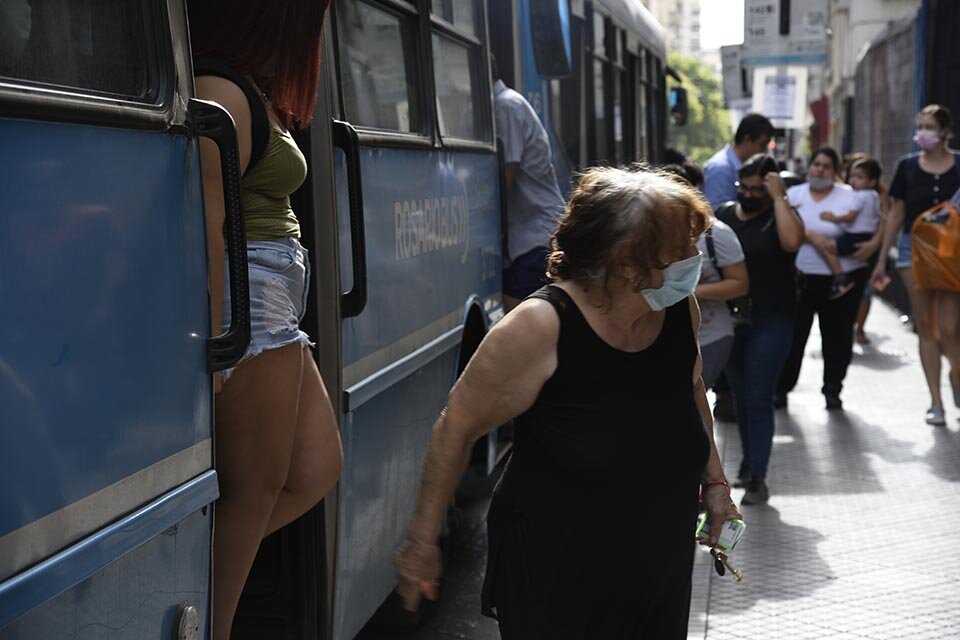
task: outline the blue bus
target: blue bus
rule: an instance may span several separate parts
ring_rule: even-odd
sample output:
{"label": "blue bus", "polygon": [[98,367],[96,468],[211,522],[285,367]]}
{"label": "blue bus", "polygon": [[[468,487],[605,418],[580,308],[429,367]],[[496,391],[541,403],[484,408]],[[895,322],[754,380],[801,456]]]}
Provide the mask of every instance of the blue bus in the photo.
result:
{"label": "blue bus", "polygon": [[[209,636],[211,536],[217,489],[210,372],[232,365],[246,344],[243,226],[239,208],[227,213],[235,325],[223,336],[211,336],[198,137],[211,136],[221,146],[227,189],[237,189],[235,137],[226,112],[194,98],[184,0],[80,0],[40,3],[0,0],[19,40],[0,44],[0,293],[5,312],[0,322],[0,487],[0,638],[204,638]],[[351,639],[391,594],[395,581],[392,557],[412,514],[426,442],[450,387],[485,334],[503,314],[500,300],[502,191],[494,126],[489,54],[496,52],[505,80],[529,98],[548,128],[561,185],[568,190],[573,170],[595,163],[660,159],[667,112],[663,32],[636,0],[346,0],[335,3],[325,29],[322,73],[315,124],[297,138],[310,164],[310,176],[293,201],[313,263],[311,293],[302,327],[317,341],[316,357],[340,420],[346,467],[336,491],[302,518],[264,541],[241,601],[234,637]],[[508,448],[494,433],[479,444],[474,460],[488,473]]]}

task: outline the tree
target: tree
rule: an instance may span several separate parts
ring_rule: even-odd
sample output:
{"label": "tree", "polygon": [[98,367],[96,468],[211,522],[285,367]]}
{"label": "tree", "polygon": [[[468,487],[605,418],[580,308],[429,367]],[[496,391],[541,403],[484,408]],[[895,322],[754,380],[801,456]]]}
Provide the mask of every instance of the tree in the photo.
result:
{"label": "tree", "polygon": [[672,146],[686,153],[692,161],[702,164],[732,138],[729,110],[723,108],[723,95],[719,80],[710,68],[694,58],[682,55],[677,52],[670,52],[668,56],[668,65],[682,77],[682,85],[687,89],[689,97],[688,101],[689,113],[687,124],[681,127],[670,124],[668,134],[668,146]]}

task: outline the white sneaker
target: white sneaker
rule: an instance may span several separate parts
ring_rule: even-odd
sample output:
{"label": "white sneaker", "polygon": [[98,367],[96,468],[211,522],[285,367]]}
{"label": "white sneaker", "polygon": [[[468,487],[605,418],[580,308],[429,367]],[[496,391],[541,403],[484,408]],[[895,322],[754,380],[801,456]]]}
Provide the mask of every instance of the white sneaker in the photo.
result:
{"label": "white sneaker", "polygon": [[925,419],[926,423],[933,426],[946,426],[945,413],[943,407],[933,406],[926,412]]}

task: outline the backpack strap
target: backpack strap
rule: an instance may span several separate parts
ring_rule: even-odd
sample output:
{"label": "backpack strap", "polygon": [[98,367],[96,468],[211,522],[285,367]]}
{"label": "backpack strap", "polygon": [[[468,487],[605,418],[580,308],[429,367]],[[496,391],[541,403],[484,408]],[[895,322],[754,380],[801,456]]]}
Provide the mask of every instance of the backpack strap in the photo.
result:
{"label": "backpack strap", "polygon": [[262,157],[268,144],[270,132],[270,123],[266,108],[258,92],[244,75],[238,72],[221,60],[216,58],[201,57],[194,59],[194,77],[206,75],[220,77],[230,81],[239,87],[243,92],[247,100],[251,114],[251,155],[244,174],[249,173]]}
{"label": "backpack strap", "polygon": [[713,227],[711,227],[706,230],[704,237],[708,255],[717,273],[723,275],[717,261],[713,235]]}

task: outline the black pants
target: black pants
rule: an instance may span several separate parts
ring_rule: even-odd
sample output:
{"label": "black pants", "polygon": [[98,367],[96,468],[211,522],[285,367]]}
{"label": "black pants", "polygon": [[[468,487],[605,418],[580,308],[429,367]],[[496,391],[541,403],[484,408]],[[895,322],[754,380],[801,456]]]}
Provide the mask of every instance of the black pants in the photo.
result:
{"label": "black pants", "polygon": [[785,394],[794,388],[799,378],[805,348],[812,325],[814,314],[818,316],[821,335],[824,367],[822,392],[826,395],[839,395],[852,356],[853,338],[853,326],[869,273],[868,269],[863,268],[847,274],[853,279],[855,286],[850,292],[835,300],[829,300],[830,288],[833,281],[832,276],[801,275],[793,340],[791,350],[779,380],[778,393]]}

